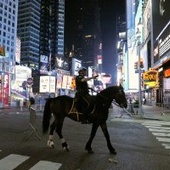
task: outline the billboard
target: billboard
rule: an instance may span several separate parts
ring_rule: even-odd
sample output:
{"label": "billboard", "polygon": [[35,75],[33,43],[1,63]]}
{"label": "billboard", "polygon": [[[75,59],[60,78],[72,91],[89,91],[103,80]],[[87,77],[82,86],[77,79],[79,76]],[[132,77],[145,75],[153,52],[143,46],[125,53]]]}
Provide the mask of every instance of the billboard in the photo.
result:
{"label": "billboard", "polygon": [[75,59],[77,58],[72,58],[72,75],[78,75],[78,71],[79,69],[82,65],[82,64],[81,60]]}
{"label": "billboard", "polygon": [[49,61],[48,56],[44,55],[40,55],[40,74],[48,74]]}
{"label": "billboard", "polygon": [[21,40],[18,38],[17,37],[16,44],[16,54],[15,61],[20,64],[21,56]]}
{"label": "billboard", "polygon": [[40,90],[39,88],[40,93],[55,93],[55,77],[53,76],[40,76]]}
{"label": "billboard", "polygon": [[170,0],[152,0],[152,10],[153,26],[153,39],[154,41],[158,38],[160,33],[164,31],[164,29],[170,20],[170,12],[169,8],[170,4]]}
{"label": "billboard", "polygon": [[143,80],[143,84],[149,87],[150,88],[160,87],[159,86],[159,74],[157,70],[154,70],[150,69],[150,70],[144,73],[143,74],[142,76]]}

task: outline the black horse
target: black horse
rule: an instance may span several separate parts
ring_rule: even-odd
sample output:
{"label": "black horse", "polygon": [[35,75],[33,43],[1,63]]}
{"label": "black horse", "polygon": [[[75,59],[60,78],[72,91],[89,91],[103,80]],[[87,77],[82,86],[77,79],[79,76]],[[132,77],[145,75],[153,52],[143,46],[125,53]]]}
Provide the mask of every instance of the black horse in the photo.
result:
{"label": "black horse", "polygon": [[[92,124],[92,128],[90,137],[85,147],[85,150],[89,152],[87,153],[93,153],[91,145],[94,138],[97,130],[100,125],[106,139],[108,148],[111,154],[116,154],[116,152],[111,143],[106,123],[107,117],[108,119],[109,108],[113,100],[122,108],[126,108],[127,106],[127,102],[124,91],[123,92],[123,88],[120,84],[120,86],[114,86],[106,88],[95,96],[91,96],[94,100],[94,105],[89,115],[89,120]],[[80,121],[84,118],[82,114],[75,111],[74,110],[74,99],[71,97],[64,95],[63,96],[59,96],[55,98],[52,98],[47,100],[44,108],[42,128],[43,128],[43,133],[47,132],[49,127],[50,126],[50,134],[49,137],[47,144],[50,147],[54,147],[53,137],[53,133],[55,129],[58,135],[61,140],[63,149],[67,151],[69,151],[69,147],[62,134],[62,129],[65,116],[66,117],[68,117],[76,121]],[[52,114],[54,119],[53,123],[50,125],[50,119]]]}

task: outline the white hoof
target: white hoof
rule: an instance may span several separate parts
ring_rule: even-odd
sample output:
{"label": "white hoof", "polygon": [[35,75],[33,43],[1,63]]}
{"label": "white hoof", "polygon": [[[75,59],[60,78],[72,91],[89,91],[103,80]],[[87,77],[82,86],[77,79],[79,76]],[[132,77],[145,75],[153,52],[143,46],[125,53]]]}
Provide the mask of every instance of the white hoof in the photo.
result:
{"label": "white hoof", "polygon": [[52,140],[48,140],[47,142],[47,146],[50,148],[54,148],[54,142]]}
{"label": "white hoof", "polygon": [[117,159],[114,157],[110,157],[109,160],[109,162],[118,163]]}

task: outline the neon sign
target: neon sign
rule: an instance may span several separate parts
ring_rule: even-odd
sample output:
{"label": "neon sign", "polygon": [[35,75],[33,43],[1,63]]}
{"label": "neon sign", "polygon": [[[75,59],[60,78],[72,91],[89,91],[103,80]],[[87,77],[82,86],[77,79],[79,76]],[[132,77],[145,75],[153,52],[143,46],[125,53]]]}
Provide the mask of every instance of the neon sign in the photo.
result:
{"label": "neon sign", "polygon": [[164,72],[164,77],[166,78],[170,77],[170,67],[168,70],[167,68]]}
{"label": "neon sign", "polygon": [[143,84],[146,85],[151,88],[155,87],[159,87],[159,80],[158,71],[150,69],[150,70],[144,73],[143,72],[142,78],[143,76]]}

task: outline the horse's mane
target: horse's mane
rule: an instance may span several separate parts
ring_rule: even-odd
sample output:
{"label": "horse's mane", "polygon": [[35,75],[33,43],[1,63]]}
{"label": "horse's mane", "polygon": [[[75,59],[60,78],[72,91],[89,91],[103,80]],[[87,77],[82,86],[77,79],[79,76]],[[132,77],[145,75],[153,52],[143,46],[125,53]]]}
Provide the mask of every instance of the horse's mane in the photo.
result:
{"label": "horse's mane", "polygon": [[109,107],[111,103],[112,102],[114,97],[116,94],[120,89],[120,87],[118,86],[112,86],[110,87],[109,87],[103,90],[99,93],[97,94],[96,99],[96,103],[100,105],[101,104],[105,103],[105,106]]}
{"label": "horse's mane", "polygon": [[120,89],[119,86],[111,86],[103,90],[99,93],[97,94],[102,95],[109,97],[111,94],[111,96],[115,93]]}

